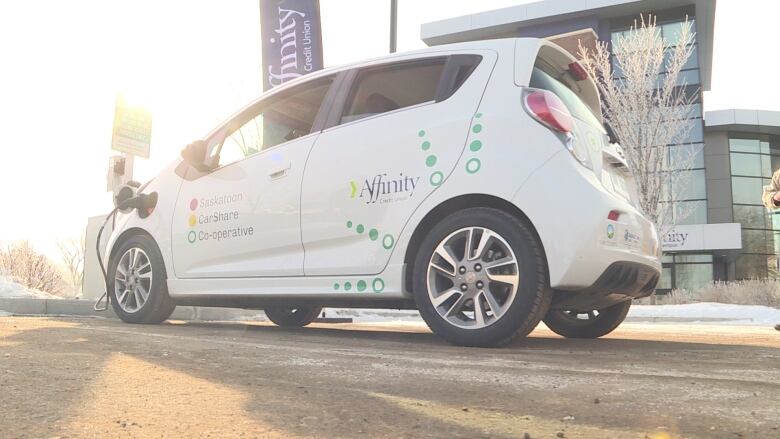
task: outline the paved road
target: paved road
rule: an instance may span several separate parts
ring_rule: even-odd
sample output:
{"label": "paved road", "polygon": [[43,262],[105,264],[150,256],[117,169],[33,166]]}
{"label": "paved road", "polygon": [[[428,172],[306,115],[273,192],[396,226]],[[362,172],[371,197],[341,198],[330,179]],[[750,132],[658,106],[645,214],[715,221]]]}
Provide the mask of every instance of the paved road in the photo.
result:
{"label": "paved road", "polygon": [[173,323],[160,326],[130,326],[112,320],[0,317],[0,438],[29,437],[242,437],[523,438],[612,438],[780,438],[780,333],[770,328],[627,324],[603,340],[565,340],[540,327],[527,339],[504,349],[468,349],[445,345],[418,324],[343,324],[288,330],[262,324]]}

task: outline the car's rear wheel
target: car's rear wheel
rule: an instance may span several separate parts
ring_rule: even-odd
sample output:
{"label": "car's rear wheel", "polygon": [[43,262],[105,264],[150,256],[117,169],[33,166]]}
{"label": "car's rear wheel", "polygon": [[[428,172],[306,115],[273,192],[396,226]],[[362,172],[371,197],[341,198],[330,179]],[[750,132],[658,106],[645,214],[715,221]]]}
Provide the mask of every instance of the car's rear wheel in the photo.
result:
{"label": "car's rear wheel", "polygon": [[597,338],[613,332],[626,318],[632,302],[628,300],[600,310],[580,311],[550,309],[543,320],[546,326],[556,333],[568,338]]}
{"label": "car's rear wheel", "polygon": [[421,244],[413,269],[414,296],[421,315],[433,332],[453,344],[484,347],[501,345],[531,332],[545,314],[551,298],[546,263],[541,245],[527,225],[505,212],[489,208],[471,208],[449,215],[429,231]]}
{"label": "car's rear wheel", "polygon": [[307,306],[294,308],[276,307],[265,308],[264,311],[267,317],[275,324],[282,327],[303,327],[313,322],[318,316],[322,309],[321,307]]}
{"label": "car's rear wheel", "polygon": [[168,294],[167,285],[167,276],[162,257],[155,243],[149,236],[137,235],[129,238],[120,244],[109,263],[108,277],[109,281],[108,289],[113,310],[121,320],[130,323],[154,324],[163,322],[171,315],[175,308],[175,304]]}

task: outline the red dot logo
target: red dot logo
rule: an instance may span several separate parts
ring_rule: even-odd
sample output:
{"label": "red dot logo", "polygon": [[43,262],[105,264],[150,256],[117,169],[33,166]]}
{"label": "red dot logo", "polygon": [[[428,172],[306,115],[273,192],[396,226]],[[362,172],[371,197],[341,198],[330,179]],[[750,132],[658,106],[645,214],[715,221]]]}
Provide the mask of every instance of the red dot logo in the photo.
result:
{"label": "red dot logo", "polygon": [[198,202],[196,198],[193,198],[190,203],[190,208],[192,211],[196,210],[197,206],[198,206]]}

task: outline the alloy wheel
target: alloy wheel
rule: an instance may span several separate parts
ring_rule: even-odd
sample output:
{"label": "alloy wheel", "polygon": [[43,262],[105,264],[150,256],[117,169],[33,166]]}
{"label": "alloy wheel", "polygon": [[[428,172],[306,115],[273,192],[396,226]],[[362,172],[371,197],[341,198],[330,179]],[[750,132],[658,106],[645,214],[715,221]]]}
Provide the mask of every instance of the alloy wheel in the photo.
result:
{"label": "alloy wheel", "polygon": [[134,313],[141,309],[149,298],[153,277],[153,271],[151,262],[147,254],[140,248],[135,247],[127,250],[120,259],[116,269],[115,280],[114,285],[116,301],[122,310],[128,313]]}
{"label": "alloy wheel", "polygon": [[481,227],[466,227],[453,232],[441,241],[435,249],[428,264],[427,275],[428,296],[437,312],[445,321],[457,327],[467,329],[478,329],[486,327],[501,319],[513,302],[517,292],[519,281],[519,270],[517,258],[506,240],[497,233],[489,229]]}

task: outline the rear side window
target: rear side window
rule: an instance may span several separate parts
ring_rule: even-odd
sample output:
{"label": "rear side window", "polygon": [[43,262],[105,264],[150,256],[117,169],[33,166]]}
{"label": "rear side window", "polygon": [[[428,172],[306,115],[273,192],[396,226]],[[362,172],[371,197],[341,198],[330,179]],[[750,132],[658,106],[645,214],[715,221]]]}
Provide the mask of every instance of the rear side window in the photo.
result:
{"label": "rear side window", "polygon": [[548,90],[556,95],[562,100],[573,116],[582,121],[597,127],[601,128],[602,126],[599,120],[577,94],[563,83],[537,67],[534,67],[529,86],[533,88]]}
{"label": "rear side window", "polygon": [[383,113],[435,100],[438,87],[446,61],[445,57],[425,60],[398,63],[365,70],[358,74],[345,107],[340,123],[346,123]]}

